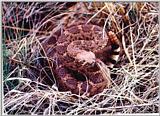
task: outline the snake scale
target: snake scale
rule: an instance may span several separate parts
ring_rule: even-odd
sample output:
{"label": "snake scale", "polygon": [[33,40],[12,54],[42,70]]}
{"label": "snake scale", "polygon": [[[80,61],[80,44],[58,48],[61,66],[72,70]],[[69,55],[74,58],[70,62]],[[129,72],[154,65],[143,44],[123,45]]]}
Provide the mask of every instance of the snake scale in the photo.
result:
{"label": "snake scale", "polygon": [[[92,96],[103,91],[105,88],[109,87],[111,83],[109,78],[110,78],[109,70],[108,72],[108,76],[104,76],[104,75],[98,64],[104,65],[104,64],[109,67],[113,67],[113,66],[116,62],[119,56],[120,50],[120,43],[115,33],[111,31],[105,32],[104,32],[103,28],[97,25],[91,24],[76,24],[68,27],[62,30],[60,35],[53,34],[52,36],[42,42],[42,45],[45,53],[49,59],[53,62],[54,66],[52,69],[55,75],[56,80],[58,88],[61,91],[70,91],[74,94],[84,95],[88,96]],[[78,74],[79,74],[84,76],[78,76]]]}

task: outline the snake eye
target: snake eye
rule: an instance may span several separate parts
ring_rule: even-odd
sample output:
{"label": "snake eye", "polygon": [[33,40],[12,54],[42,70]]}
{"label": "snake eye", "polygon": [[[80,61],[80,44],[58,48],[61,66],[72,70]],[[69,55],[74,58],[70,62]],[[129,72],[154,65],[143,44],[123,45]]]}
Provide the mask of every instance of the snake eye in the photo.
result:
{"label": "snake eye", "polygon": [[80,63],[83,63],[81,64],[85,63],[85,60],[81,60]]}

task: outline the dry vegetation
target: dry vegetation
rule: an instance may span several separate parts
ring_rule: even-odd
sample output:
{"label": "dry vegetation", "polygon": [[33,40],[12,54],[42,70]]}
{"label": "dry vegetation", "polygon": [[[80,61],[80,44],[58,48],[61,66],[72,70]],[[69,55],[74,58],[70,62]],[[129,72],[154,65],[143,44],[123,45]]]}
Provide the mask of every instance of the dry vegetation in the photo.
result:
{"label": "dry vegetation", "polygon": [[[69,115],[86,114],[96,114],[119,113],[158,113],[159,101],[158,91],[159,87],[158,82],[159,59],[158,50],[158,3],[151,3],[147,2],[141,3],[119,3],[97,3],[93,2],[89,3],[56,3],[52,2],[44,3],[29,3],[3,2],[2,7],[3,51],[3,76],[4,98],[4,114],[42,114],[46,115],[61,114]],[[106,29],[110,29],[114,31],[122,42],[123,49],[119,60],[115,67],[111,71],[112,86],[101,93],[89,98],[85,98],[81,96],[74,97],[70,92],[62,92],[58,91],[56,86],[54,83],[54,76],[48,64],[47,66],[43,61],[48,59],[39,51],[42,50],[40,41],[48,37],[60,28],[71,23],[72,21],[79,20],[79,18],[86,18],[88,22],[92,21],[100,25]],[[71,17],[71,20],[66,18]]]}

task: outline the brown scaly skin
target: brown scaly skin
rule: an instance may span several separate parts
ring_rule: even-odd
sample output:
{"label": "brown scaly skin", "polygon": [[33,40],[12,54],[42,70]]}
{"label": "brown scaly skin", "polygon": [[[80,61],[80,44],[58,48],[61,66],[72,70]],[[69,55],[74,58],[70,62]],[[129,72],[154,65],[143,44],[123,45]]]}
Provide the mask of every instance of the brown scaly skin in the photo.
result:
{"label": "brown scaly skin", "polygon": [[[64,29],[64,30],[61,35],[56,38],[54,37],[51,38],[42,42],[42,46],[44,47],[44,51],[49,58],[52,59],[53,63],[56,67],[53,67],[53,71],[55,74],[56,79],[59,90],[64,91],[70,91],[74,94],[85,95],[89,97],[101,92],[106,88],[110,86],[109,73],[109,70],[107,76],[104,76],[98,65],[99,64],[106,64],[112,67],[114,63],[115,64],[120,52],[120,47],[119,45],[120,43],[116,36],[113,32],[103,33],[103,28],[100,27],[95,25],[89,24],[81,24],[77,25],[73,25]],[[78,80],[72,72],[72,71],[76,71],[80,74],[86,77],[86,79],[84,80]]]}

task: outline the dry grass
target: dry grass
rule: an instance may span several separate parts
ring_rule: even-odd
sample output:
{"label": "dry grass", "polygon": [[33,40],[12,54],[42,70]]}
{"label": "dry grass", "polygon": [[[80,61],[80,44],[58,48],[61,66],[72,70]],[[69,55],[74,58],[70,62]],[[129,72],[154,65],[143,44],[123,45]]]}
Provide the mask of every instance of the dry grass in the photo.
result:
{"label": "dry grass", "polygon": [[[159,103],[158,88],[159,90],[158,80],[159,66],[158,43],[158,3],[151,3],[147,2],[141,3],[87,3],[78,3],[69,8],[69,4],[65,3],[9,3],[3,2],[2,6],[3,12],[2,16],[3,38],[3,72],[4,78],[3,82],[4,90],[4,114],[39,114],[48,115],[63,114],[67,115],[88,114],[126,113],[158,113]],[[59,92],[54,82],[54,75],[52,71],[50,71],[50,65],[44,65],[40,62],[45,59],[50,60],[40,53],[42,47],[40,41],[47,38],[64,25],[65,25],[66,16],[72,16],[76,13],[75,9],[80,6],[79,12],[81,12],[83,16],[88,18],[88,22],[93,21],[101,25],[105,28],[109,28],[115,32],[121,40],[123,48],[122,54],[116,66],[111,71],[112,86],[101,93],[89,98],[82,96],[73,97],[74,95],[69,92]]]}

